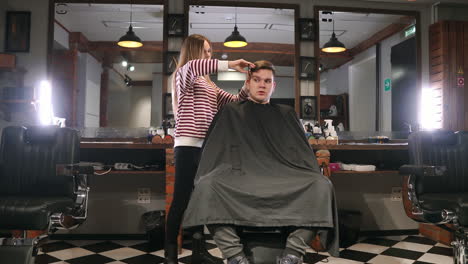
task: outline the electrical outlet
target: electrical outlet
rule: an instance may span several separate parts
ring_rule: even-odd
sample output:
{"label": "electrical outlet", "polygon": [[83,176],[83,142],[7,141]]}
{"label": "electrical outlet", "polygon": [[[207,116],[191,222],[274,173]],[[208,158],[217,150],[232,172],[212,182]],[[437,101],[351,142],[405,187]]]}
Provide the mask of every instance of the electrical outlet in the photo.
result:
{"label": "electrical outlet", "polygon": [[400,187],[392,187],[391,196],[391,201],[399,202],[402,201],[402,188]]}
{"label": "electrical outlet", "polygon": [[137,191],[137,202],[139,203],[143,203],[148,204],[146,203],[151,203],[151,192],[150,188],[138,188]]}
{"label": "electrical outlet", "polygon": [[150,188],[137,188],[137,192],[139,196],[142,195],[146,195],[150,196],[151,195],[151,191]]}
{"label": "electrical outlet", "polygon": [[151,203],[151,199],[150,196],[139,196],[137,200],[138,203],[148,204]]}

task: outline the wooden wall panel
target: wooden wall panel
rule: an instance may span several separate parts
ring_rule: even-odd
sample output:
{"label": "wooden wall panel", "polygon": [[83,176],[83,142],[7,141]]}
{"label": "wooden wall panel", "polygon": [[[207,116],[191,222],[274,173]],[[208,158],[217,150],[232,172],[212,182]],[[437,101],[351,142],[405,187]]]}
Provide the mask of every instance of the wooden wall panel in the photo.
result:
{"label": "wooden wall panel", "polygon": [[468,85],[462,86],[458,85],[458,77],[468,78],[468,22],[454,21],[441,21],[430,26],[429,35],[429,39],[430,77],[431,87],[441,94],[443,106],[443,121],[442,128],[449,130],[468,130]]}
{"label": "wooden wall panel", "polygon": [[77,61],[78,59],[76,50],[70,50],[68,51],[55,51],[52,55],[51,76],[53,76],[52,84],[54,92],[54,113],[58,116],[65,117],[67,126],[76,126],[76,111],[77,89]]}

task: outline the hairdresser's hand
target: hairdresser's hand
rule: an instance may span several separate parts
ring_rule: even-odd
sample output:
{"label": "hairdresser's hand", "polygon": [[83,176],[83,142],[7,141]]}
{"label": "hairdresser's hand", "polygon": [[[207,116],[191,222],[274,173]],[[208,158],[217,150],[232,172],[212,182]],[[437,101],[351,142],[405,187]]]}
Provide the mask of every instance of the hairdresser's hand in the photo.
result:
{"label": "hairdresser's hand", "polygon": [[249,71],[244,68],[251,67],[249,68],[254,68],[255,66],[256,65],[252,63],[242,59],[238,59],[240,60],[230,61],[228,63],[228,67],[231,69],[233,69],[239,72],[246,73]]}

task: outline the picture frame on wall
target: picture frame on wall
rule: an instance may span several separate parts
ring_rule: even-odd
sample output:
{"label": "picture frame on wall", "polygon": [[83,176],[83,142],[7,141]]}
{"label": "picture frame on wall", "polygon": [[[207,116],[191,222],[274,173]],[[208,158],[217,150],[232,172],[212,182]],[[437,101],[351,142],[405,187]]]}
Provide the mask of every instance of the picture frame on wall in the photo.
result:
{"label": "picture frame on wall", "polygon": [[315,80],[316,78],[316,58],[314,57],[305,57],[301,56],[300,59],[300,70],[299,79],[306,80]]}
{"label": "picture frame on wall", "polygon": [[298,22],[299,26],[299,28],[300,40],[307,41],[315,41],[315,23],[314,19],[306,18],[300,18]]}
{"label": "picture frame on wall", "polygon": [[184,37],[185,33],[185,18],[184,14],[169,14],[168,17],[168,36]]}
{"label": "picture frame on wall", "polygon": [[165,69],[165,73],[168,75],[172,74],[176,68],[180,53],[181,52],[173,51],[168,51],[166,54],[166,60],[164,64]]}
{"label": "picture frame on wall", "polygon": [[317,114],[317,97],[315,96],[301,96],[300,99],[300,118],[306,120],[317,120],[318,115]]}
{"label": "picture frame on wall", "polygon": [[5,52],[29,52],[30,48],[30,40],[31,18],[31,12],[27,11],[6,11],[6,19],[5,42]]}

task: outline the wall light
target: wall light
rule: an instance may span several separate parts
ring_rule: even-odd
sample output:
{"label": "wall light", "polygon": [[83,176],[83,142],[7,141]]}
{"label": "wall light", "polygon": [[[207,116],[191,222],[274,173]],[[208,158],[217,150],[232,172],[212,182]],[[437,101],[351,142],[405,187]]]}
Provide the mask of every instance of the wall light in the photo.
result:
{"label": "wall light", "polygon": [[53,114],[52,95],[52,89],[51,85],[49,81],[41,81],[37,89],[37,92],[38,98],[36,101],[36,109],[38,114],[38,118],[41,125],[51,125],[53,121],[54,113]]}

